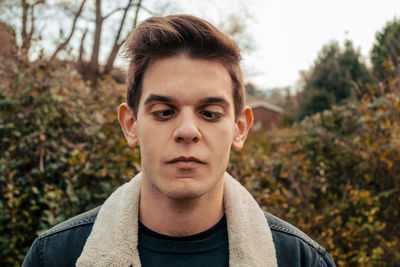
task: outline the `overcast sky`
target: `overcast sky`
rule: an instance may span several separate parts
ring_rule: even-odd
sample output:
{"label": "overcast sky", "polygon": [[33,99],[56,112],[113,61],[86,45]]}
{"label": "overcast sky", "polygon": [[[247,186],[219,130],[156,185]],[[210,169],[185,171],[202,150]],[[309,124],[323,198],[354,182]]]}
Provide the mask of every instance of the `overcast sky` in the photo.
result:
{"label": "overcast sky", "polygon": [[[171,13],[187,13],[202,17],[223,28],[230,13],[236,15],[246,26],[246,31],[254,48],[250,53],[244,53],[243,67],[246,81],[250,81],[256,84],[259,89],[271,89],[276,87],[295,86],[300,77],[299,71],[309,69],[312,65],[323,45],[335,40],[343,45],[345,38],[353,41],[354,47],[358,48],[367,60],[377,31],[381,31],[387,22],[400,17],[400,0],[201,0],[144,0],[146,4],[167,2],[172,3]],[[60,27],[50,27],[45,30],[58,37]],[[76,33],[71,44],[79,45],[81,34]],[[110,42],[114,40],[113,34],[103,34],[102,37]],[[48,45],[44,42],[44,47],[52,47],[54,41],[49,41]],[[140,21],[149,15],[142,11]],[[107,51],[102,51],[101,56],[109,55]],[[75,4],[79,6],[80,0],[75,0]],[[88,1],[93,5],[94,1]],[[69,23],[71,18],[67,16]],[[104,1],[105,4],[110,2]]]}
{"label": "overcast sky", "polygon": [[251,25],[251,32],[254,36],[256,49],[250,55],[246,55],[244,64],[253,75],[246,77],[262,89],[266,89],[275,87],[294,86],[300,76],[298,71],[309,69],[323,45],[332,40],[337,40],[342,46],[345,39],[351,39],[355,47],[360,49],[363,56],[368,57],[373,44],[376,32],[381,30],[387,22],[400,17],[400,0],[301,0],[266,0],[258,2],[257,6],[251,9],[255,19]]}

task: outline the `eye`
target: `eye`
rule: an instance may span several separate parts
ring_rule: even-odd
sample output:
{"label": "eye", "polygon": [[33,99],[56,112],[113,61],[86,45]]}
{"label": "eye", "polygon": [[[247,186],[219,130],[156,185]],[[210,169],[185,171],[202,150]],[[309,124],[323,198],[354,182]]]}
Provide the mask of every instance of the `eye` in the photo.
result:
{"label": "eye", "polygon": [[168,110],[164,110],[156,111],[152,112],[152,115],[157,118],[155,119],[162,120],[166,120],[172,117],[175,113],[175,111],[171,109],[166,109]]}
{"label": "eye", "polygon": [[215,121],[219,119],[221,116],[222,118],[222,114],[216,112],[206,111],[200,111],[201,116],[207,120],[211,121]]}

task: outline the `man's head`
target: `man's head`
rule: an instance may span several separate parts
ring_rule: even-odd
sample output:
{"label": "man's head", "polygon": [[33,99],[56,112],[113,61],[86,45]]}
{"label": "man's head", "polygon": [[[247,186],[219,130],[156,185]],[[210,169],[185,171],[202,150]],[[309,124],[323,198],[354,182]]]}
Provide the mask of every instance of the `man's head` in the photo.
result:
{"label": "man's head", "polygon": [[130,146],[140,145],[142,176],[142,198],[150,191],[152,195],[163,196],[169,199],[196,199],[205,196],[222,196],[223,184],[223,176],[228,164],[231,147],[241,149],[252,122],[251,108],[243,106],[243,87],[239,64],[240,54],[234,42],[205,21],[189,16],[180,15],[163,18],[150,18],[138,27],[129,38],[127,46],[132,55],[128,81],[128,104],[124,103],[120,105],[118,116],[125,136]]}
{"label": "man's head", "polygon": [[165,17],[155,17],[147,19],[136,28],[130,35],[126,43],[126,54],[130,61],[129,71],[127,77],[128,88],[127,95],[127,103],[137,116],[138,107],[142,93],[142,83],[143,75],[151,63],[160,59],[174,56],[180,54],[184,54],[192,58],[203,59],[207,59],[219,61],[227,70],[232,81],[232,92],[234,101],[235,115],[236,119],[244,107],[244,88],[241,70],[240,69],[240,52],[235,42],[212,25],[206,21],[189,15],[173,15]]}

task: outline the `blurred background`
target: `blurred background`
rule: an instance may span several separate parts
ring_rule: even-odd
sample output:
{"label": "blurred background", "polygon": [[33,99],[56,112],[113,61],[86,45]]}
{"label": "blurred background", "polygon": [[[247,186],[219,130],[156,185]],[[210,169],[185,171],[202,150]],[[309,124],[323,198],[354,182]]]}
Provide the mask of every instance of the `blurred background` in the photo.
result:
{"label": "blurred background", "polygon": [[19,266],[33,241],[38,235],[57,223],[101,204],[119,186],[140,171],[139,150],[128,147],[121,132],[116,115],[117,107],[125,98],[125,73],[127,65],[123,52],[128,33],[147,17],[181,13],[192,14],[208,20],[234,39],[241,47],[248,104],[253,108],[255,123],[245,147],[241,152],[233,151],[228,170],[245,186],[264,209],[294,224],[327,249],[338,266],[400,266],[400,18],[400,2],[387,0],[378,1],[256,0],[241,1],[149,0],[0,0],[0,266]]}

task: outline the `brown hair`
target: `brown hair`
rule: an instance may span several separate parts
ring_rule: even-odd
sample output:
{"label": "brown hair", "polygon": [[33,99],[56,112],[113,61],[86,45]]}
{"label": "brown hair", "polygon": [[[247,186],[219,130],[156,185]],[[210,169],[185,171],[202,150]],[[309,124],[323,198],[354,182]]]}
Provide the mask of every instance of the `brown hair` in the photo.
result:
{"label": "brown hair", "polygon": [[126,42],[126,55],[130,62],[127,78],[128,89],[127,92],[127,101],[136,116],[141,95],[141,85],[144,73],[147,68],[151,63],[158,59],[175,56],[181,53],[185,53],[192,58],[200,58],[213,60],[217,60],[222,63],[227,70],[232,80],[235,117],[236,119],[244,107],[244,88],[241,70],[239,65],[241,57],[239,49],[235,42],[212,25],[206,21],[196,17],[188,15],[171,15],[164,17],[152,17],[147,19],[131,32]]}

